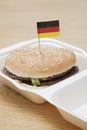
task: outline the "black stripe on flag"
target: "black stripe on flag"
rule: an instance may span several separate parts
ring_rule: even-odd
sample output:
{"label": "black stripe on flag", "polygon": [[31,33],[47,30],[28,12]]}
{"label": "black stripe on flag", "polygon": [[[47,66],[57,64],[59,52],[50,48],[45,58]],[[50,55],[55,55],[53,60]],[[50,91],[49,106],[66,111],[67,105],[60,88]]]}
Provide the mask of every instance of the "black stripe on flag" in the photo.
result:
{"label": "black stripe on flag", "polygon": [[59,20],[54,20],[56,21],[49,21],[41,22],[37,22],[37,28],[42,28],[55,26],[59,26]]}

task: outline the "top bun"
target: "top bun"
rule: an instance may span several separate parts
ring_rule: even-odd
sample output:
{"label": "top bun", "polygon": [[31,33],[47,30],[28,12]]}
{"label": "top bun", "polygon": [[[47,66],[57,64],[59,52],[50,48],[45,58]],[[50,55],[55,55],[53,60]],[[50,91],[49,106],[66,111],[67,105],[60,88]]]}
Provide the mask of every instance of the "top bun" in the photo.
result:
{"label": "top bun", "polygon": [[36,78],[41,78],[48,77],[62,73],[66,71],[75,65],[76,61],[76,57],[74,53],[71,50],[63,48],[53,47],[54,46],[50,47],[41,47],[41,53],[40,55],[39,48],[37,47],[30,48],[32,47],[26,48],[22,48],[12,51],[6,58],[5,62],[5,66],[9,72],[10,72],[16,75],[17,76],[23,77]]}

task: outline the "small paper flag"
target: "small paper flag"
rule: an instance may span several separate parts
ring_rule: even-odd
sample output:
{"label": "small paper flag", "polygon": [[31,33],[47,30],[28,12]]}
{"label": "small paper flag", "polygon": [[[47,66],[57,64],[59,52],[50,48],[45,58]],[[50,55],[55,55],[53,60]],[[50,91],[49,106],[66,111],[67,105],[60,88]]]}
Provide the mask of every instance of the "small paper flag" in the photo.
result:
{"label": "small paper flag", "polygon": [[52,37],[59,36],[60,34],[59,24],[59,20],[54,20],[56,21],[49,21],[41,22],[37,22],[37,26],[38,38]]}

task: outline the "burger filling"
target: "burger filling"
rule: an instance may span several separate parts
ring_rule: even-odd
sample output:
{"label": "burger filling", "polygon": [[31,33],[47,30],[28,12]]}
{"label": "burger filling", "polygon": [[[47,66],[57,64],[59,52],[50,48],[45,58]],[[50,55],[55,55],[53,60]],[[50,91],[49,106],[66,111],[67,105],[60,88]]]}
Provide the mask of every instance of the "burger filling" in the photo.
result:
{"label": "burger filling", "polygon": [[10,77],[10,78],[19,80],[23,83],[24,83],[35,86],[41,86],[52,85],[67,78],[77,73],[79,70],[77,66],[75,66],[71,68],[65,72],[64,72],[60,74],[54,75],[50,77],[42,78],[32,78],[20,77],[14,74],[13,74],[10,72],[4,67],[2,71],[4,72],[2,73],[4,73]]}
{"label": "burger filling", "polygon": [[40,86],[40,80],[36,78],[31,78],[32,85]]}

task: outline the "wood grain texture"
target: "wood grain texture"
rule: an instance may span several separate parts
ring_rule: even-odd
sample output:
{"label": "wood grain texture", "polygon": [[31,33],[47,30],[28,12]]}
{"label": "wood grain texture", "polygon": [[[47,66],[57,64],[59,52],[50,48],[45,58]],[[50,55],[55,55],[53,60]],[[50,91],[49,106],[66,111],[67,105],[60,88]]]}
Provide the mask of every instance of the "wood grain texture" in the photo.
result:
{"label": "wood grain texture", "polygon": [[[59,19],[60,21],[60,29],[61,35],[58,39],[80,47],[87,51],[87,37],[86,39],[87,31],[87,1],[85,0],[54,0],[45,0],[47,1],[35,0],[30,1],[28,0],[4,0],[0,1],[0,48],[3,48],[24,40],[29,40],[33,38],[37,38],[36,22],[38,21]],[[77,127],[64,120],[62,116],[60,114],[55,107],[48,103],[49,102],[39,105],[35,104],[25,98],[1,83],[0,84],[0,130],[20,130],[18,129],[25,130],[79,130],[81,129]]]}

